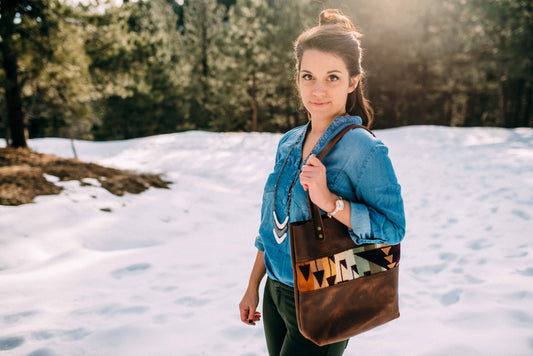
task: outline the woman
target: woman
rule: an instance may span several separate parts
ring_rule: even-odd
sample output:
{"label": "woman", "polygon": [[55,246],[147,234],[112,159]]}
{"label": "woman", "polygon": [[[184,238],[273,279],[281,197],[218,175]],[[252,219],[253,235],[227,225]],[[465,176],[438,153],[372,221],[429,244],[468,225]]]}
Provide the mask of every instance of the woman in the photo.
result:
{"label": "woman", "polygon": [[246,292],[239,306],[242,321],[253,326],[261,319],[261,313],[256,310],[259,300],[259,285],[264,275],[268,274],[263,301],[264,328],[269,355],[341,355],[346,347],[348,340],[320,347],[301,335],[298,329],[294,304],[293,275],[287,226],[289,222],[310,219],[306,193],[315,205],[347,226],[351,237],[357,244],[370,243],[397,244],[404,238],[405,220],[400,188],[390,161],[387,148],[364,129],[351,129],[321,161],[315,156],[335,134],[348,125],[357,124],[369,127],[373,118],[373,112],[364,96],[361,81],[362,74],[359,36],[350,20],[337,10],[324,10],[320,15],[319,25],[301,34],[295,44],[296,67],[298,72],[297,83],[301,98],[310,118],[308,124],[291,130],[282,137],[278,146],[274,171],[268,178],[263,195],[261,226],[255,244],[258,250]]}

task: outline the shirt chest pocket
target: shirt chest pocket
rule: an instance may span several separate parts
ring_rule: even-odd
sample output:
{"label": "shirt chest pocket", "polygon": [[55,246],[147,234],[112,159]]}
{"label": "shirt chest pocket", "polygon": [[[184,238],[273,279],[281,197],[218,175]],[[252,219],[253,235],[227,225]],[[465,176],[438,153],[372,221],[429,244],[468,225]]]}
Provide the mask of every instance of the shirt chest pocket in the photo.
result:
{"label": "shirt chest pocket", "polygon": [[275,171],[268,176],[265,186],[264,191],[265,194],[274,192],[277,178],[278,178],[279,172]]}
{"label": "shirt chest pocket", "polygon": [[345,171],[335,168],[330,168],[327,172],[327,183],[329,190],[338,195],[344,199],[353,201],[355,198],[355,187],[353,187],[352,181]]}

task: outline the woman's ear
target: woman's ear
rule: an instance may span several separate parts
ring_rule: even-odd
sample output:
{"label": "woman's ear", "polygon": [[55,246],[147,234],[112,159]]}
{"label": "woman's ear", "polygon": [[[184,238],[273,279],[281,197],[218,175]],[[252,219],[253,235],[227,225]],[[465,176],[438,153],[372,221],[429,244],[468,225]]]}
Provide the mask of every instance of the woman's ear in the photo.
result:
{"label": "woman's ear", "polygon": [[361,76],[361,74],[359,74],[350,78],[350,84],[348,88],[348,93],[352,93],[357,87],[359,83]]}

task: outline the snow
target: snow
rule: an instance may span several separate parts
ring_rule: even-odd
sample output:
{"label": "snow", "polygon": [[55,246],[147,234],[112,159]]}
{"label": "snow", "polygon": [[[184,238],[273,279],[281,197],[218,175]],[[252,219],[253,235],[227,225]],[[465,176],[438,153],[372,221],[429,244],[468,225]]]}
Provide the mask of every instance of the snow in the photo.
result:
{"label": "snow", "polygon": [[[253,328],[240,322],[238,308],[256,252],[253,244],[259,222],[262,187],[273,164],[279,134],[257,133],[211,133],[194,131],[116,142],[75,142],[79,159],[126,169],[162,174],[173,183],[170,189],[151,189],[139,195],[114,196],[96,185],[96,180],[86,180],[93,186],[80,186],[79,182],[58,183],[66,189],[58,196],[39,196],[34,203],[17,207],[0,206],[0,355],[267,355],[261,322]],[[465,128],[413,126],[375,131],[388,147],[402,188],[408,228],[402,247],[400,274],[400,319],[351,339],[344,355],[533,355],[533,129]],[[30,140],[29,147],[40,152],[72,157],[69,140],[48,138]]]}

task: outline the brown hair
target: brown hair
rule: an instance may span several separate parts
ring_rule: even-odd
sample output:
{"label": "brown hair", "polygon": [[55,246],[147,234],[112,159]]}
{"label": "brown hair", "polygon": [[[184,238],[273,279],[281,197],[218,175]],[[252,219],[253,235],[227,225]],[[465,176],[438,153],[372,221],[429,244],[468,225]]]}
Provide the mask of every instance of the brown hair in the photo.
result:
{"label": "brown hair", "polygon": [[361,117],[365,126],[370,128],[373,120],[374,114],[373,110],[368,101],[365,97],[362,83],[364,74],[361,64],[362,54],[359,38],[361,35],[356,29],[352,22],[339,10],[333,9],[327,9],[320,12],[318,25],[304,32],[299,36],[294,45],[296,61],[296,68],[299,74],[301,66],[301,60],[305,51],[311,49],[334,54],[342,58],[345,63],[351,77],[361,74],[361,79],[357,87],[352,93],[348,94],[346,105],[346,112],[351,115],[356,115]]}

